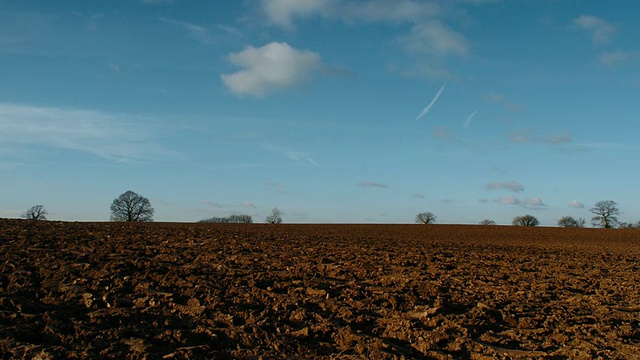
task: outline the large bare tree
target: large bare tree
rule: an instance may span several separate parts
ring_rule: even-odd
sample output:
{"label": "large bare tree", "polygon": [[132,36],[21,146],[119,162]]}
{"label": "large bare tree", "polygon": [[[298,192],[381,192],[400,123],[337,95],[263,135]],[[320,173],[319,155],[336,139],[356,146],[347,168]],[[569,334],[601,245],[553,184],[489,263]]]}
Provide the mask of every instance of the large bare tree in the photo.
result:
{"label": "large bare tree", "polygon": [[534,216],[528,214],[526,215],[514,217],[512,221],[512,225],[517,226],[535,226],[539,225],[539,220]]}
{"label": "large bare tree", "polygon": [[619,222],[617,217],[619,214],[619,210],[617,207],[617,203],[611,200],[605,200],[601,201],[598,201],[589,211],[597,215],[592,218],[592,223],[594,226],[606,228],[614,228]]}
{"label": "large bare tree", "polygon": [[132,191],[127,191],[114,200],[110,208],[111,210],[111,221],[136,222],[149,222],[153,221],[153,216],[154,210],[151,206],[150,202],[147,198]]}
{"label": "large bare tree", "polygon": [[30,220],[46,220],[47,211],[46,210],[43,206],[44,205],[35,205],[28,209],[22,216],[24,218]]}
{"label": "large bare tree", "polygon": [[416,215],[416,217],[415,222],[421,224],[431,224],[435,223],[436,217],[433,213],[429,212],[424,212]]}
{"label": "large bare tree", "polygon": [[283,212],[279,209],[277,207],[273,209],[272,210],[271,214],[266,217],[265,222],[271,224],[279,224],[283,222],[282,216]]}

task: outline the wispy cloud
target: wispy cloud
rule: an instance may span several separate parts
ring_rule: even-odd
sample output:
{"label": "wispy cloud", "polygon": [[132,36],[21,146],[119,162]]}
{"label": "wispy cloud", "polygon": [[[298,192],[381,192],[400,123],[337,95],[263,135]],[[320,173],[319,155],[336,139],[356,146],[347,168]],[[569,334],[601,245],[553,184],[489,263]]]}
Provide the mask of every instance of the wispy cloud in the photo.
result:
{"label": "wispy cloud", "polygon": [[249,46],[240,52],[231,54],[227,57],[229,62],[242,69],[232,74],[222,74],[221,78],[225,85],[234,93],[239,96],[248,95],[259,97],[263,97],[276,91],[298,86],[310,80],[313,74],[323,70],[324,66],[319,54],[306,50],[298,50],[285,43],[273,42],[259,48]]}
{"label": "wispy cloud", "polygon": [[144,119],[131,116],[107,113],[91,110],[31,106],[6,103],[0,103],[0,143],[34,149],[38,147],[45,147],[64,150],[70,150],[89,153],[102,158],[123,162],[132,161],[144,161],[164,159],[176,159],[180,155],[158,144],[148,127],[141,125]]}
{"label": "wispy cloud", "polygon": [[309,18],[316,16],[341,20],[348,23],[357,22],[376,22],[380,21],[391,22],[415,22],[436,16],[442,13],[440,6],[435,3],[410,0],[372,0],[364,2],[360,1],[332,0],[262,0],[261,8],[266,17],[269,24],[288,30],[293,30],[295,20]]}
{"label": "wispy cloud", "polygon": [[377,182],[369,181],[364,181],[357,184],[359,187],[368,188],[386,188],[389,187],[385,184]]}
{"label": "wispy cloud", "polygon": [[610,42],[610,41],[615,34],[616,30],[614,26],[608,22],[602,19],[595,16],[589,15],[583,15],[573,20],[573,24],[579,28],[591,32],[592,40],[594,44],[598,45]]}
{"label": "wispy cloud", "polygon": [[289,149],[285,147],[280,146],[269,143],[261,143],[260,146],[266,150],[279,154],[293,160],[300,162],[307,162],[317,167],[321,166],[315,161],[311,158],[309,153],[301,152]]}
{"label": "wispy cloud", "polygon": [[616,51],[614,52],[610,52],[599,55],[598,60],[599,63],[606,66],[613,67],[627,62],[632,61],[640,60],[640,51]]}
{"label": "wispy cloud", "polygon": [[463,127],[467,128],[469,127],[474,116],[477,114],[478,110],[476,110],[468,116],[463,124]]}
{"label": "wispy cloud", "polygon": [[213,36],[205,27],[198,25],[186,22],[176,20],[164,17],[159,17],[158,19],[163,22],[167,24],[175,25],[180,27],[187,31],[190,36],[194,39],[204,44],[212,44],[216,41]]}
{"label": "wispy cloud", "polygon": [[556,145],[572,143],[572,137],[568,134],[563,134],[541,135],[536,134],[536,132],[530,129],[521,129],[510,132],[508,136],[511,141],[522,144],[533,143]]}
{"label": "wispy cloud", "polygon": [[582,202],[574,200],[574,201],[569,202],[568,206],[572,208],[585,208],[585,206]]}
{"label": "wispy cloud", "polygon": [[428,113],[438,100],[444,90],[446,86],[445,82],[435,95],[431,101],[420,113],[416,118],[415,120],[417,120],[421,118]]}
{"label": "wispy cloud", "polygon": [[418,193],[411,196],[412,199],[425,199],[426,197],[425,195]]}
{"label": "wispy cloud", "polygon": [[483,187],[487,190],[491,190],[504,189],[514,192],[520,192],[525,190],[523,186],[515,180],[510,180],[512,181],[500,182],[495,182],[487,184]]}
{"label": "wispy cloud", "polygon": [[508,109],[514,111],[519,112],[524,110],[524,106],[516,102],[514,102],[506,98],[504,95],[496,93],[490,93],[483,96],[483,99],[487,102],[492,103],[501,104]]}

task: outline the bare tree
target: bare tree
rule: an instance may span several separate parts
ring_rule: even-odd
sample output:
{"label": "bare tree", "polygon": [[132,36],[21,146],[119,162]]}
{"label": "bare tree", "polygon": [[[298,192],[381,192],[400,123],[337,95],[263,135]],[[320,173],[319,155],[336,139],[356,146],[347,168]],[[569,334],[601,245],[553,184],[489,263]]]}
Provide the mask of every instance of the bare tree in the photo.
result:
{"label": "bare tree", "polygon": [[281,224],[283,220],[282,217],[282,211],[280,210],[277,207],[273,209],[272,210],[271,214],[266,217],[265,222],[271,224]]}
{"label": "bare tree", "polygon": [[520,216],[513,218],[512,223],[515,226],[535,226],[539,225],[539,223],[538,219],[534,216],[528,214],[526,215]]}
{"label": "bare tree", "polygon": [[570,216],[564,216],[559,220],[557,224],[561,227],[574,228],[582,228],[585,226],[586,222],[584,218],[580,218],[577,220]]}
{"label": "bare tree", "polygon": [[154,210],[151,206],[150,201],[146,198],[132,191],[127,191],[114,200],[110,208],[111,210],[111,221],[138,222],[149,222],[153,221],[153,216]]}
{"label": "bare tree", "polygon": [[478,224],[483,225],[496,225],[496,222],[492,220],[489,219],[485,219],[483,220]]}
{"label": "bare tree", "polygon": [[432,224],[436,221],[436,217],[433,213],[429,212],[424,212],[416,215],[415,222],[419,224]]}
{"label": "bare tree", "polygon": [[602,201],[598,201],[589,211],[597,215],[592,218],[592,223],[594,226],[606,228],[614,228],[619,222],[617,217],[619,214],[619,210],[616,203],[610,200],[604,200]]}
{"label": "bare tree", "polygon": [[43,206],[44,205],[35,205],[30,208],[24,213],[23,213],[22,217],[29,220],[46,220],[46,215],[48,214],[46,210]]}

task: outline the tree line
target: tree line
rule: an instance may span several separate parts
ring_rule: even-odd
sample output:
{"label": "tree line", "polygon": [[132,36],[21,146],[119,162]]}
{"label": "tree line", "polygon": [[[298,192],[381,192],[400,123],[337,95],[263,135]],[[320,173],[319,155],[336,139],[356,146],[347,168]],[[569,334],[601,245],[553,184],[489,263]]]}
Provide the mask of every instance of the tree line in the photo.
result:
{"label": "tree line", "polygon": [[[589,211],[595,215],[591,218],[591,223],[594,227],[609,228],[640,228],[640,221],[634,224],[620,221],[618,217],[620,213],[617,203],[611,200],[603,200],[597,202]],[[564,216],[556,222],[559,227],[576,228],[584,228],[587,221],[583,218],[576,219],[570,216]],[[512,221],[512,226],[539,226],[539,220],[533,215],[528,214],[514,217]],[[437,218],[432,212],[424,212],[416,215],[415,222],[421,224],[433,224]],[[496,225],[496,222],[490,219],[484,219],[478,224],[483,225]]]}
{"label": "tree line", "polygon": [[[110,207],[111,214],[110,221],[119,222],[152,222],[153,218],[154,210],[148,198],[129,190],[121,195],[113,201]],[[225,217],[214,217],[201,220],[202,223],[252,223],[253,219],[250,215],[242,214]],[[34,205],[21,215],[25,219],[38,221],[43,220],[47,220],[47,211],[43,205]],[[265,219],[265,223],[275,224],[279,224],[283,222],[283,212],[276,207],[271,212]]]}
{"label": "tree line", "polygon": [[[149,222],[153,221],[154,210],[148,198],[129,190],[113,200],[110,207],[111,213],[110,220],[121,222]],[[591,223],[594,227],[609,228],[640,228],[640,221],[633,223],[621,222],[618,217],[620,213],[617,203],[611,200],[597,201],[589,211],[595,215],[591,218]],[[244,214],[225,217],[214,217],[200,220],[201,223],[253,223],[252,216]],[[21,217],[31,220],[47,220],[47,211],[43,205],[35,205],[28,209]],[[576,219],[570,216],[564,216],[556,222],[559,227],[578,228],[585,227],[587,221],[583,218]],[[518,226],[539,226],[539,220],[533,215],[528,214],[514,217],[511,225]],[[430,212],[423,212],[416,215],[415,222],[421,224],[433,224],[436,220],[436,215]],[[276,206],[266,218],[265,222],[271,224],[279,224],[283,222],[282,213]],[[496,221],[485,219],[478,224],[483,225],[496,225]]]}

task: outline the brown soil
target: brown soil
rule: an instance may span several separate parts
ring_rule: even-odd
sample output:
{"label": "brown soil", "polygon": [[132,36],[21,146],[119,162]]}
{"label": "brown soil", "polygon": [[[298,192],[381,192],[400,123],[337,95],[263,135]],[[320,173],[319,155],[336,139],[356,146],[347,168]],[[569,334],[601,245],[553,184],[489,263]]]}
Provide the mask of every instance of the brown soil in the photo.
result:
{"label": "brown soil", "polygon": [[418,358],[448,359],[534,358],[553,359],[640,359],[640,230],[529,228],[492,226],[410,225],[256,225],[76,223],[0,220],[0,358],[57,359],[67,358],[168,359],[201,358],[364,358],[373,359]]}

